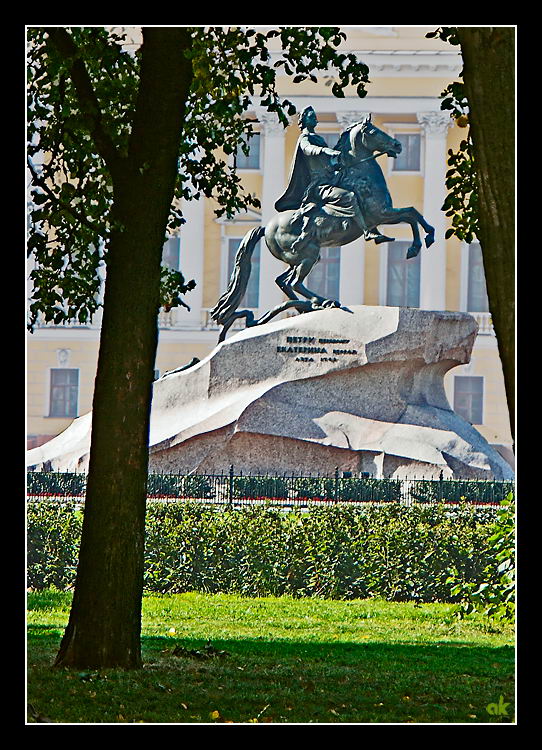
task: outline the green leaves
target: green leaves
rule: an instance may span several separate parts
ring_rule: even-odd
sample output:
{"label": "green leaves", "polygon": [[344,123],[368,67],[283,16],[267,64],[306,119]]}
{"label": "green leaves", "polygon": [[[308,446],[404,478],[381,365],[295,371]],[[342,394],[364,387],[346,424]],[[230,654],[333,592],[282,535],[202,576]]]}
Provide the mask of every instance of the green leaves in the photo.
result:
{"label": "green leaves", "polygon": [[[62,30],[63,49],[53,29],[35,27],[28,30],[28,149],[32,179],[28,252],[35,258],[29,330],[41,319],[48,321],[89,320],[100,304],[97,271],[100,257],[93,248],[105,247],[105,260],[113,222],[111,216],[115,186],[120,179],[119,170],[145,178],[146,165],[131,162],[131,138],[138,97],[142,49],[122,49],[127,36],[99,27],[70,27]],[[332,89],[335,96],[343,97],[346,86],[355,86],[359,97],[364,96],[368,67],[337,49],[346,37],[338,27],[285,27],[267,30],[200,26],[190,28],[190,45],[182,53],[192,62],[193,75],[179,153],[178,177],[167,228],[176,230],[183,221],[175,207],[181,199],[192,199],[191,182],[197,194],[213,198],[219,204],[215,214],[231,216],[261,205],[255,196],[244,192],[233,163],[224,161],[223,154],[231,157],[253,130],[252,122],[245,117],[254,97],[285,126],[297,110],[291,101],[278,96],[277,75],[282,70],[296,81],[317,80],[315,72],[331,70],[337,77]],[[183,289],[183,281],[165,275],[162,299],[174,300],[173,286]],[[74,60],[86,73],[87,96],[81,99],[81,80],[74,82]],[[272,64],[269,42],[279,38],[282,45],[281,58]],[[111,160],[102,158],[104,141]],[[54,244],[55,254],[48,252]]]}
{"label": "green leaves", "polygon": [[456,568],[452,569],[449,581],[453,584],[452,592],[461,600],[456,610],[459,617],[478,611],[495,621],[504,620],[512,621],[515,616],[515,506],[512,492],[501,502],[495,522],[490,526],[484,552],[488,559],[479,583],[462,580]]}
{"label": "green leaves", "polygon": [[161,270],[160,299],[160,305],[167,312],[173,308],[183,306],[190,309],[186,303],[181,298],[181,296],[196,287],[196,280],[186,281],[183,275],[180,271],[173,270],[163,266]]}
{"label": "green leaves", "polygon": [[454,235],[469,243],[474,241],[478,235],[478,193],[476,171],[473,157],[471,140],[462,140],[458,152],[448,151],[448,163],[449,169],[446,174],[446,186],[449,192],[442,207],[448,217],[452,217],[452,226],[447,230],[445,235],[446,239]]}
{"label": "green leaves", "polygon": [[[471,140],[469,136],[463,140],[456,152],[448,151],[448,166],[452,168],[446,173],[446,187],[450,190],[441,209],[452,219],[451,226],[445,231],[445,240],[455,236],[461,240],[471,244],[479,235],[478,204],[478,184]],[[461,80],[450,83],[442,93],[441,109],[450,111],[452,116],[462,128],[468,124],[469,104],[465,93],[464,82]],[[439,38],[453,45],[460,45],[455,27],[441,27],[427,34],[426,38]]]}
{"label": "green leaves", "polygon": [[448,42],[453,45],[458,45],[460,44],[455,27],[438,27],[435,31],[427,33],[426,36],[428,38],[439,38],[443,40]]}
{"label": "green leaves", "polygon": [[[263,506],[228,508],[189,501],[168,503],[148,501],[147,508],[145,562],[145,591],[178,593],[194,591],[238,593],[246,596],[289,595],[344,599],[378,597],[393,601],[459,601],[467,589],[485,603],[496,578],[508,587],[512,568],[503,564],[501,572],[495,569],[509,557],[495,561],[495,542],[488,541],[496,532],[494,509],[479,510],[471,506],[455,507],[433,504],[408,507],[395,503],[354,507],[343,505],[312,508],[307,512],[289,511]],[[52,583],[63,588],[73,583],[81,521],[74,507],[54,501],[29,504],[30,578],[32,587],[38,589]],[[207,493],[208,487],[187,484],[170,488],[173,493]],[[503,587],[499,597],[510,602],[514,594]]]}

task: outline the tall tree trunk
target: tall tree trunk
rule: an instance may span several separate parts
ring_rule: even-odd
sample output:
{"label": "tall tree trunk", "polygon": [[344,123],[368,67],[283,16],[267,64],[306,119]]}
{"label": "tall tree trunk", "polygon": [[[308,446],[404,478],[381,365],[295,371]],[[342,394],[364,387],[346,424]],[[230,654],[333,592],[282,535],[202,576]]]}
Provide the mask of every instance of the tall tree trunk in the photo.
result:
{"label": "tall tree trunk", "polygon": [[192,77],[191,65],[183,54],[191,42],[187,28],[145,29],[139,96],[128,156],[114,175],[114,201],[112,215],[120,227],[112,235],[107,254],[107,273],[99,356],[93,403],[91,450],[83,526],[74,596],[69,620],[55,664],[80,668],[138,668],[142,665],[140,641],[149,427],[153,372],[156,352],[161,256],[169,211],[172,202],[185,104]]}
{"label": "tall tree trunk", "polygon": [[478,190],[479,238],[482,250],[490,309],[502,364],[512,432],[514,436],[515,394],[515,29],[511,27],[458,27],[457,32],[464,62],[463,77],[466,95],[469,103],[469,121],[476,167]]}

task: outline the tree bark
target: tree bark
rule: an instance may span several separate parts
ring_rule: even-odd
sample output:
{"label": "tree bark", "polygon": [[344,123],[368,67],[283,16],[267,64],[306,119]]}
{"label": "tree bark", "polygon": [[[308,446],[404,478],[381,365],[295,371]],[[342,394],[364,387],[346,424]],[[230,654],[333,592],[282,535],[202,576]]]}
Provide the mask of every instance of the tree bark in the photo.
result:
{"label": "tree bark", "polygon": [[121,667],[129,669],[142,667],[140,639],[144,557],[145,516],[150,412],[154,363],[156,354],[161,255],[174,188],[185,107],[192,77],[191,65],[183,53],[191,44],[187,28],[144,28],[140,86],[129,151],[113,174],[114,191],[112,217],[118,224],[107,249],[107,272],[99,356],[93,403],[92,432],[85,510],[72,612],[54,665],[81,668]]}
{"label": "tree bark", "polygon": [[489,304],[502,364],[512,432],[514,436],[515,398],[515,29],[511,27],[458,27],[457,32],[464,62],[463,77],[466,95],[469,103],[469,120],[476,170],[478,191],[479,239],[482,249]]}

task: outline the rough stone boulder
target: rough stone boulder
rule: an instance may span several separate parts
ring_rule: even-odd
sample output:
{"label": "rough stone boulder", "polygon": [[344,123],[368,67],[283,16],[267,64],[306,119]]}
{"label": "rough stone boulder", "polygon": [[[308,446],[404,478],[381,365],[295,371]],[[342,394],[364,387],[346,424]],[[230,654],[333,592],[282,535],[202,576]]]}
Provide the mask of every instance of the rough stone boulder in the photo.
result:
{"label": "rough stone boulder", "polygon": [[[357,306],[349,312],[341,309],[320,310],[243,330],[217,346],[203,361],[188,369],[162,377],[154,383],[150,439],[150,470],[169,472],[219,473],[233,464],[237,471],[257,473],[332,473],[335,468],[355,472],[366,471],[375,476],[449,477],[510,479],[514,476],[510,466],[476,429],[453,411],[445,394],[443,377],[452,367],[468,363],[478,328],[474,318],[466,313],[431,311],[408,308]],[[90,440],[90,415],[84,415],[53,440],[29,452],[29,465],[59,471],[86,470]]]}

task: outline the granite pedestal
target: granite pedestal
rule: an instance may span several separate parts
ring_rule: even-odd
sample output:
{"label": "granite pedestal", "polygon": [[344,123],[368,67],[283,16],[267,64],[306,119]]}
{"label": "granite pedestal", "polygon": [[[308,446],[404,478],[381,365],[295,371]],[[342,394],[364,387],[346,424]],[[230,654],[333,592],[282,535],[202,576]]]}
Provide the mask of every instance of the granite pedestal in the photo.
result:
{"label": "granite pedestal", "polygon": [[[443,375],[456,366],[468,363],[477,332],[476,320],[466,313],[377,306],[356,306],[350,312],[340,309],[319,310],[239,331],[217,346],[205,359],[189,369],[162,377],[154,383],[150,438],[150,470],[164,472],[220,473],[233,464],[237,473],[332,473],[337,466],[340,471],[367,472],[376,477],[442,477],[512,479],[512,468],[474,427],[453,411],[445,394]],[[37,468],[58,471],[83,471],[87,469],[91,421],[88,414],[76,420],[60,436],[29,452],[28,462]]]}

